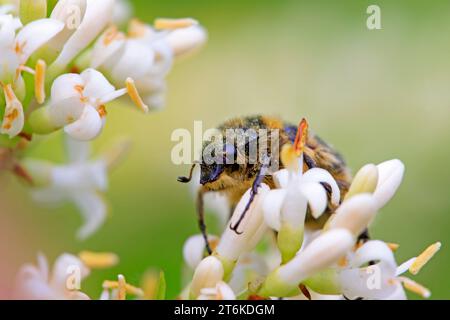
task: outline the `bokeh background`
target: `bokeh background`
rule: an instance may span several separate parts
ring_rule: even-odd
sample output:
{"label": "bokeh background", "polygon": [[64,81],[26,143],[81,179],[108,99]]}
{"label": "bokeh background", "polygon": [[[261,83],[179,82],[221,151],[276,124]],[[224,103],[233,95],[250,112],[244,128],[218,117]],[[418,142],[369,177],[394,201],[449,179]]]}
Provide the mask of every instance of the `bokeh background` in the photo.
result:
{"label": "bokeh background", "polygon": [[[366,163],[398,158],[406,164],[405,179],[396,197],[380,213],[372,230],[372,236],[401,244],[397,254],[398,262],[420,253],[428,245],[438,240],[443,242],[442,250],[415,279],[432,289],[432,298],[450,299],[450,169],[450,1],[445,1],[286,1],[182,1],[134,1],[136,16],[149,22],[158,17],[195,17],[209,30],[209,41],[199,54],[177,64],[168,78],[169,91],[166,109],[144,117],[133,109],[121,106],[111,107],[104,133],[95,143],[95,150],[99,152],[119,136],[129,136],[133,142],[133,148],[125,162],[112,173],[107,196],[111,211],[108,221],[95,235],[83,242],[75,241],[75,232],[82,222],[79,213],[70,205],[55,209],[39,208],[30,199],[26,187],[7,175],[0,176],[0,297],[6,297],[15,272],[23,262],[34,262],[38,251],[44,252],[51,262],[62,252],[76,253],[84,249],[116,252],[122,260],[118,266],[104,271],[95,271],[82,285],[93,298],[100,294],[102,281],[123,272],[130,283],[138,284],[144,271],[153,266],[165,269],[169,297],[174,298],[180,290],[183,241],[197,231],[193,197],[188,186],[176,182],[176,177],[187,172],[188,166],[174,166],[169,155],[174,143],[170,141],[171,132],[177,128],[193,129],[193,120],[204,120],[204,127],[213,127],[229,117],[259,113],[280,116],[295,123],[302,117],[307,117],[313,129],[343,153],[354,172]],[[33,149],[34,156],[63,161],[60,134],[55,134]],[[366,29],[366,9],[369,4],[379,4],[382,15],[382,31]]]}

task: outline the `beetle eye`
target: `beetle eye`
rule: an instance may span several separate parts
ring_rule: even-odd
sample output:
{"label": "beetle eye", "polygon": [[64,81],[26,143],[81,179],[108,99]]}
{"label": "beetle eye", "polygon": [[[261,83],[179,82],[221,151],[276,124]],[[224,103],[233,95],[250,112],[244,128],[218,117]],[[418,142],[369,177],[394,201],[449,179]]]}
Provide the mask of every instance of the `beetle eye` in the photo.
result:
{"label": "beetle eye", "polygon": [[230,164],[234,163],[235,156],[236,152],[235,146],[231,144],[226,144],[225,143],[224,148],[225,163]]}

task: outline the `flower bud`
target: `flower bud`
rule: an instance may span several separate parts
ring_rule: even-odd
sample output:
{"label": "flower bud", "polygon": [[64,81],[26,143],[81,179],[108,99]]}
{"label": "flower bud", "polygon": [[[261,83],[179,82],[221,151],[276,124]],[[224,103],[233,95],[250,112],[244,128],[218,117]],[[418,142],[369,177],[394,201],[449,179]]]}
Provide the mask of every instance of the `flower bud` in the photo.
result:
{"label": "flower bud", "polygon": [[375,200],[377,201],[377,206],[380,210],[393,196],[397,190],[399,186],[402,181],[405,167],[401,161],[397,159],[386,161],[378,165],[377,165],[379,177],[378,181],[377,186],[374,193]]}
{"label": "flower bud", "polygon": [[197,298],[200,293],[200,290],[204,288],[211,288],[216,286],[216,284],[223,280],[224,273],[224,269],[220,260],[213,256],[209,256],[204,258],[197,267],[194,273],[193,278],[190,289],[190,296],[193,298]]}
{"label": "flower bud", "polygon": [[347,193],[344,199],[349,199],[353,196],[360,193],[373,193],[377,185],[378,179],[378,170],[376,166],[372,164],[367,164],[360,169],[355,176]]}

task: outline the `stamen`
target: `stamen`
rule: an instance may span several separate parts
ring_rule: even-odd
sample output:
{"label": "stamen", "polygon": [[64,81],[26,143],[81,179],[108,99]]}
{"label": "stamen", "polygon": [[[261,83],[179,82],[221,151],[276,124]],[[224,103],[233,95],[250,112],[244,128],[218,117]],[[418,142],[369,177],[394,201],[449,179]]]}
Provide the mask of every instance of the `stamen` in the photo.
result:
{"label": "stamen", "polygon": [[99,114],[101,118],[106,117],[107,113],[105,105],[100,105],[97,110],[97,111]]}
{"label": "stamen", "polygon": [[154,28],[158,30],[174,30],[176,29],[189,27],[195,25],[199,24],[198,23],[197,21],[191,18],[171,19],[163,18],[159,18],[155,20],[154,24]]}
{"label": "stamen", "polygon": [[127,284],[124,276],[122,275],[118,275],[118,300],[125,300],[126,298],[126,284]]}
{"label": "stamen", "polygon": [[386,243],[386,244],[391,250],[391,251],[395,252],[399,247],[400,245],[396,243]]}
{"label": "stamen", "polygon": [[341,257],[338,261],[337,263],[339,267],[344,267],[348,266],[348,261],[346,257],[344,256],[345,257]]}
{"label": "stamen", "polygon": [[[140,288],[134,286],[125,282],[124,288],[126,293],[132,295],[136,296],[141,297],[144,295],[144,291]],[[110,290],[119,289],[120,281],[118,281],[105,280],[102,286],[104,290]],[[124,282],[126,280],[125,279],[122,275],[119,275],[119,280],[122,276]]]}
{"label": "stamen", "polygon": [[20,65],[18,68],[18,72],[19,72],[18,74],[23,71],[24,72],[31,73],[29,74],[35,75],[35,70],[33,70],[33,69],[29,67],[24,65]]}
{"label": "stamen", "polygon": [[120,32],[118,31],[117,27],[113,25],[105,31],[103,38],[103,44],[106,46],[110,45],[113,41],[117,39],[124,38],[124,35]]}
{"label": "stamen", "polygon": [[127,78],[126,83],[126,88],[129,95],[133,102],[146,114],[149,110],[148,106],[145,104],[140,96],[136,87],[133,79],[129,78]]}
{"label": "stamen", "polygon": [[15,100],[17,100],[17,99],[13,90],[11,86],[11,84],[6,84],[6,85],[2,83],[1,85],[4,91],[5,97],[7,103],[11,103]]}
{"label": "stamen", "polygon": [[0,130],[1,133],[8,133],[11,137],[15,135],[19,134],[22,129],[20,127],[20,131],[15,133],[11,133],[10,130],[13,126],[13,124],[16,120],[20,121],[20,117],[23,117],[23,107],[21,102],[17,98],[10,84],[6,84],[0,83],[3,89],[6,102],[5,114],[4,114],[2,126]]}
{"label": "stamen", "polygon": [[119,258],[116,254],[108,252],[99,252],[85,251],[81,251],[78,256],[81,260],[88,268],[93,269],[101,269],[108,268],[114,266],[119,262]]}
{"label": "stamen", "polygon": [[116,99],[128,93],[127,89],[125,88],[123,88],[109,93],[101,98],[98,103],[99,105],[103,105]]}
{"label": "stamen", "polygon": [[40,59],[37,63],[35,69],[35,87],[34,87],[36,99],[39,104],[42,104],[45,100],[45,83],[46,65],[45,61]]}
{"label": "stamen", "polygon": [[128,32],[127,30],[128,37],[133,38],[137,38],[142,37],[145,35],[146,31],[146,25],[136,18],[135,18],[131,20],[128,25]]}
{"label": "stamen", "polygon": [[398,279],[402,282],[404,287],[408,290],[421,296],[424,298],[429,298],[431,295],[431,291],[422,285],[406,277],[399,277]]}
{"label": "stamen", "polygon": [[429,246],[424,252],[419,255],[409,269],[409,272],[414,275],[416,275],[421,269],[439,250],[441,246],[441,242],[436,242],[436,243]]}

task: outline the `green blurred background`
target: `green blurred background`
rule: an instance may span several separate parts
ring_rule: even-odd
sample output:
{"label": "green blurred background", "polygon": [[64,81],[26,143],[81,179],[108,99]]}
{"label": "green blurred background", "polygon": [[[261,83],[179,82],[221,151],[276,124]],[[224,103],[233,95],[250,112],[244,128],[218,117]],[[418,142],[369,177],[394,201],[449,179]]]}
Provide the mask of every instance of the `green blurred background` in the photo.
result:
{"label": "green blurred background", "polygon": [[[295,123],[302,117],[307,117],[313,129],[343,153],[354,172],[366,163],[398,158],[406,164],[405,179],[396,197],[378,216],[372,230],[373,237],[401,244],[397,256],[399,263],[417,254],[435,241],[443,241],[442,250],[415,279],[432,289],[432,298],[449,299],[450,295],[450,199],[449,195],[450,165],[450,1],[445,1],[245,1],[154,1],[134,0],[136,16],[149,23],[156,17],[195,17],[208,29],[209,41],[199,54],[177,64],[168,78],[168,103],[164,110],[144,117],[130,108],[110,107],[104,134],[94,143],[100,149],[107,146],[118,136],[130,136],[134,146],[126,161],[112,173],[107,197],[112,211],[107,223],[87,241],[76,242],[74,235],[82,220],[74,207],[69,205],[53,210],[38,208],[29,198],[26,188],[11,178],[2,176],[0,186],[0,222],[12,231],[0,234],[1,259],[8,260],[8,280],[22,263],[35,260],[37,250],[44,251],[51,261],[62,252],[77,252],[84,249],[116,252],[122,260],[118,266],[105,271],[94,271],[84,284],[84,289],[94,297],[100,295],[102,279],[114,279],[118,272],[125,274],[129,283],[138,284],[143,271],[155,265],[166,271],[169,297],[175,297],[179,291],[182,260],[181,248],[185,239],[197,231],[193,197],[188,186],[176,182],[176,177],[187,172],[188,166],[174,166],[169,155],[174,143],[170,141],[171,132],[177,128],[193,129],[193,120],[204,120],[204,127],[212,127],[229,117],[259,113],[280,116]],[[62,160],[59,134],[34,149],[34,156]],[[369,31],[366,26],[368,4],[379,4],[382,15],[382,30]],[[18,245],[22,250],[7,250]]]}

